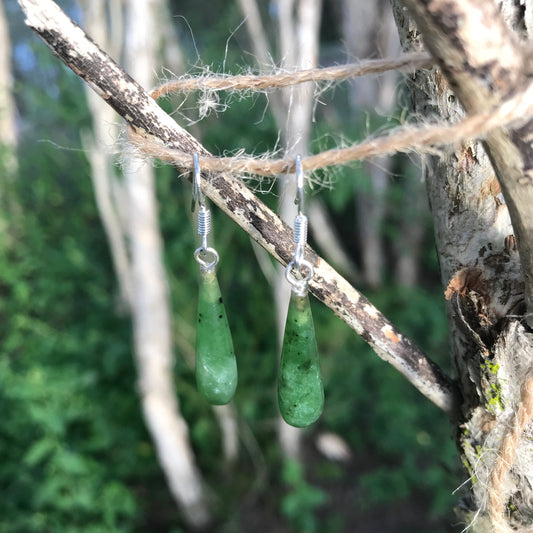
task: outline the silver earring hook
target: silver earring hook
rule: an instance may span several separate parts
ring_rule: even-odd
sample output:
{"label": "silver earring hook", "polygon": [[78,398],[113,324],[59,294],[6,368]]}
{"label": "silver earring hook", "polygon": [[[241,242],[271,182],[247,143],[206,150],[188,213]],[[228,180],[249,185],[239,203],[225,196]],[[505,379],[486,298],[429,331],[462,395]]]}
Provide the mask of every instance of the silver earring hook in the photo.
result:
{"label": "silver earring hook", "polygon": [[286,278],[292,286],[295,292],[303,296],[306,292],[308,283],[315,273],[312,264],[305,260],[305,248],[307,240],[307,236],[308,218],[303,214],[304,192],[304,175],[301,163],[301,155],[296,156],[296,170],[297,188],[295,202],[298,207],[298,213],[294,221],[294,241],[296,244],[293,259],[287,266],[285,272]]}
{"label": "silver earring hook", "polygon": [[194,165],[193,178],[193,184],[192,197],[191,210],[193,213],[197,204],[201,207],[203,207],[204,203],[201,191],[201,175],[199,163],[199,158],[198,153],[194,153],[193,156]]}
{"label": "silver earring hook", "polygon": [[211,212],[205,205],[201,190],[201,176],[198,153],[193,154],[194,167],[193,180],[192,201],[191,210],[194,212],[196,205],[199,204],[198,217],[198,233],[202,238],[202,245],[194,251],[194,256],[203,271],[209,271],[214,270],[219,260],[218,254],[214,248],[208,246],[207,237],[211,231]]}
{"label": "silver earring hook", "polygon": [[295,201],[298,207],[298,215],[302,215],[303,210],[304,194],[304,174],[302,168],[301,159],[301,155],[296,155],[296,168],[297,188],[297,192],[296,196]]}

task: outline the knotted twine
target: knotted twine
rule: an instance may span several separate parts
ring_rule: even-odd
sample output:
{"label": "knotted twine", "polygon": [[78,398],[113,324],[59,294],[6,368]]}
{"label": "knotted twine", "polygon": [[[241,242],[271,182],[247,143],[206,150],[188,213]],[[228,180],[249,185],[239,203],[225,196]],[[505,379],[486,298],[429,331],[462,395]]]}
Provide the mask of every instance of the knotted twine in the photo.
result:
{"label": "knotted twine", "polygon": [[[418,126],[406,125],[389,130],[386,134],[341,148],[335,148],[302,158],[302,167],[306,172],[337,165],[343,165],[397,152],[436,153],[439,146],[458,143],[465,140],[482,138],[492,130],[503,126],[516,127],[533,117],[533,81],[524,89],[495,108],[479,114],[468,116],[455,124],[439,123]],[[263,90],[268,87],[279,87],[311,81],[332,81],[397,69],[402,70],[412,70],[428,63],[428,56],[424,54],[409,54],[397,60],[371,60],[352,65],[265,76],[233,76],[177,80],[166,83],[151,91],[152,97],[158,97],[171,92],[196,90],[206,88],[213,90]],[[209,172],[225,172],[263,176],[271,176],[295,172],[295,161],[291,159],[239,155],[232,157],[220,157],[200,156],[199,162],[202,169]],[[192,170],[192,159],[191,154],[166,146],[161,140],[129,130],[129,139],[145,154],[173,164],[182,169]]]}

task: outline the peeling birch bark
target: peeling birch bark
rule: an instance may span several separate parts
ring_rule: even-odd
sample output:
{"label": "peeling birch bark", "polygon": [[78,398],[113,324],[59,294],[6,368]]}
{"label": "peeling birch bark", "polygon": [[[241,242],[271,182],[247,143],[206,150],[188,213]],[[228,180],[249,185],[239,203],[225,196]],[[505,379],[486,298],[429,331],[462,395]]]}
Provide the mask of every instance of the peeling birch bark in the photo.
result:
{"label": "peeling birch bark", "polygon": [[[156,138],[162,143],[190,153],[209,154],[202,145],[168,116],[142,88],[103,52],[50,0],[18,0],[26,15],[26,22],[50,47],[60,59],[91,86],[137,131]],[[424,395],[450,416],[455,416],[457,397],[455,383],[410,340],[406,337],[361,294],[355,289],[311,249],[306,247],[306,258],[314,265],[315,275],[310,285],[311,292],[331,309],[370,345],[378,355],[399,371]],[[236,178],[220,173],[203,176],[202,191],[219,207],[277,260],[285,265],[292,259],[294,248],[291,229],[260,201]]]}
{"label": "peeling birch bark", "polygon": [[[528,171],[531,147],[528,143],[530,123],[511,133],[503,130],[488,137],[484,147],[480,142],[464,142],[459,147],[443,148],[439,157],[426,157],[425,177],[434,220],[437,249],[448,308],[452,360],[457,372],[462,399],[459,419],[456,426],[456,439],[463,462],[473,483],[461,506],[461,515],[476,533],[492,531],[489,503],[491,491],[497,490],[505,499],[504,520],[508,531],[530,531],[533,523],[533,460],[530,450],[532,427],[524,433],[517,449],[516,459],[499,488],[491,486],[491,473],[496,463],[498,447],[520,401],[520,389],[526,372],[533,366],[533,336],[524,319],[529,280],[524,285],[524,273],[532,274],[529,256],[533,234],[530,229],[533,213],[533,186],[525,187],[524,178]],[[421,50],[423,40],[442,68],[416,72],[409,80],[415,114],[455,122],[464,115],[464,110],[475,112],[495,105],[526,82],[522,49],[515,35],[511,34],[493,3],[474,0],[429,1],[403,0],[410,12],[399,2],[392,3],[404,48]],[[504,0],[506,19],[517,21],[514,2]]]}

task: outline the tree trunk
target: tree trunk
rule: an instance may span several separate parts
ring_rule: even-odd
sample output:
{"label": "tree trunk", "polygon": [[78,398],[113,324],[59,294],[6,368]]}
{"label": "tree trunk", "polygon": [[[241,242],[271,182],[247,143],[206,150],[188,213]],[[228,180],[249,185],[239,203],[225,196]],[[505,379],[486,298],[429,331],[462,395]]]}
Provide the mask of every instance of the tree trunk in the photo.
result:
{"label": "tree trunk", "polygon": [[[13,80],[11,66],[11,41],[3,6],[0,4],[0,174],[2,178],[2,191],[0,191],[0,199],[1,209],[8,208],[15,208],[10,196],[8,185],[15,179],[18,169],[18,163],[16,154],[17,144],[17,137],[15,115],[15,104],[13,96]],[[4,230],[3,212],[0,216],[0,233]]]}
{"label": "tree trunk", "polygon": [[[291,0],[278,0],[279,29],[281,49],[282,67],[289,70],[315,68],[318,63],[318,52],[321,6],[321,0],[299,0],[295,3]],[[283,122],[278,123],[287,156],[295,158],[298,154],[308,154],[314,101],[314,86],[311,82],[283,89]],[[297,213],[294,200],[296,196],[296,181],[294,175],[280,176],[278,184],[279,196],[279,217],[291,226]],[[285,269],[278,266],[278,274],[275,282],[274,293],[280,348],[282,343],[289,299],[291,292],[285,277]],[[286,457],[300,458],[302,431],[287,424],[279,417],[279,432],[281,445]]]}
{"label": "tree trunk", "polygon": [[[282,69],[291,70],[313,68],[317,66],[321,9],[322,0],[276,0],[275,5],[278,27],[278,43]],[[310,137],[314,99],[314,86],[311,82],[295,86],[287,87],[280,92],[269,96],[272,103],[272,108],[284,145],[286,155],[295,158],[297,154],[305,155],[308,151]],[[246,19],[254,53],[261,67],[268,65],[269,48],[256,0],[238,0]],[[284,268],[278,266],[276,274],[273,278],[273,286],[279,342],[281,348],[290,293],[290,289],[286,281]],[[280,218],[291,225],[297,212],[294,200],[296,193],[296,184],[294,175],[279,176],[278,189],[280,198],[278,208]],[[287,424],[280,418],[278,429],[282,448],[286,457],[299,457],[301,446],[301,431]]]}
{"label": "tree trunk", "polygon": [[[170,301],[166,276],[163,264],[163,249],[158,220],[158,208],[155,193],[154,168],[149,164],[131,155],[124,163],[124,175],[128,196],[129,234],[131,249],[133,280],[133,303],[132,307],[135,347],[139,377],[139,387],[145,419],[155,444],[158,456],[171,490],[187,519],[193,526],[203,526],[210,519],[201,479],[189,441],[188,428],[180,412],[172,378],[173,356]],[[154,82],[154,67],[157,49],[157,10],[162,7],[160,0],[127,0],[126,5],[127,11],[124,60],[130,71],[143,86],[150,87]]]}
{"label": "tree trunk", "polygon": [[[399,235],[395,236],[393,244],[395,253],[394,280],[397,284],[406,287],[415,287],[420,281],[420,275],[422,248],[427,226],[428,212],[427,197],[423,181],[419,178],[413,179],[409,174],[402,185],[402,216],[400,223]],[[413,155],[414,167],[422,166],[421,159]]]}
{"label": "tree trunk", "polygon": [[[124,197],[118,194],[124,185],[118,182],[115,169],[116,161],[112,148],[119,137],[119,116],[93,91],[86,87],[86,95],[93,122],[92,134],[86,132],[82,137],[83,143],[88,155],[96,202],[108,242],[119,289],[119,308],[130,311],[132,300],[132,282],[131,267],[126,244],[126,220],[121,215],[121,205]],[[118,59],[122,51],[123,36],[121,32],[123,15],[119,0],[111,1],[113,9],[109,9],[111,20],[107,19],[106,0],[84,0],[80,2],[83,10],[86,29],[112,57]]]}
{"label": "tree trunk", "polygon": [[[192,525],[202,526],[208,518],[200,475],[196,468],[188,439],[188,428],[179,411],[172,380],[172,347],[169,300],[166,277],[162,264],[162,250],[155,193],[153,167],[132,156],[124,160],[124,182],[119,182],[115,174],[115,157],[109,147],[117,142],[119,131],[116,112],[91,90],[87,90],[87,96],[93,120],[93,136],[85,135],[84,140],[92,170],[92,177],[98,209],[107,235],[120,289],[120,304],[132,312],[136,355],[141,397],[144,415],[172,493],[183,510],[186,518]],[[135,2],[132,6],[126,3],[128,19],[124,24],[123,1],[85,0],[83,4],[86,28],[116,59],[122,56],[143,85],[151,86],[155,81],[152,67],[156,60],[158,41],[150,32],[160,25],[159,20],[165,7],[161,2]],[[131,263],[127,247],[126,240],[131,245]]]}
{"label": "tree trunk", "polygon": [[11,156],[6,158],[5,162],[3,163],[5,168],[10,174],[14,175],[17,169],[17,164],[14,152],[16,148],[17,142],[15,119],[15,106],[13,96],[13,79],[11,67],[11,41],[8,27],[3,5],[0,5],[0,145],[9,149]]}
{"label": "tree trunk", "polygon": [[[533,191],[528,178],[531,122],[516,131],[498,131],[488,136],[486,143],[464,142],[458,147],[441,150],[439,157],[425,158],[425,178],[434,220],[436,243],[448,307],[452,359],[458,376],[462,397],[460,416],[456,424],[457,441],[462,460],[471,478],[471,487],[462,504],[462,516],[475,532],[496,531],[531,531],[533,520],[533,457],[530,450],[530,412],[525,411],[531,398],[528,394],[533,357],[533,337],[524,318],[524,301],[529,302],[530,283]],[[420,49],[422,39],[441,67],[418,72],[409,79],[415,115],[456,121],[467,113],[489,108],[525,85],[524,56],[516,35],[511,34],[492,2],[469,0],[419,2],[415,0],[404,0],[415,20],[400,3],[394,2],[395,15],[405,49]],[[501,5],[507,20],[519,33],[526,26],[521,9],[515,9],[515,3],[504,1]]]}
{"label": "tree trunk", "polygon": [[[357,225],[361,255],[361,272],[363,281],[371,288],[376,288],[381,285],[385,271],[385,246],[383,232],[383,225],[386,214],[386,200],[392,161],[391,157],[385,156],[363,163],[368,179],[368,190],[362,190],[359,186],[355,191]],[[391,30],[394,26],[388,2],[381,0],[370,2],[361,2],[357,0],[343,0],[342,5],[343,22],[342,26],[347,52],[351,57],[366,58],[375,55],[377,51],[390,58],[395,55],[399,48],[397,36]],[[354,120],[363,130],[366,115],[377,110],[388,115],[392,112],[395,102],[395,93],[394,88],[397,82],[397,73],[389,72],[379,78],[369,76],[350,80],[350,105]]]}

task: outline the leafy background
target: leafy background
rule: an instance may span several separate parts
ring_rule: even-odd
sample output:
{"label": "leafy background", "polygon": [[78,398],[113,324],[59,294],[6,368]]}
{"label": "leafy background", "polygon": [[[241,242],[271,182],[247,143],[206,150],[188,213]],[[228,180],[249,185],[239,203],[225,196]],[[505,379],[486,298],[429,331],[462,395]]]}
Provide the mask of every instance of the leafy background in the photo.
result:
{"label": "leafy background", "polygon": [[[14,48],[15,92],[19,124],[19,178],[13,183],[3,180],[0,257],[0,532],[86,532],[187,531],[170,495],[143,422],[137,392],[130,320],[120,313],[110,256],[94,200],[86,156],[81,147],[80,133],[92,126],[80,80],[64,67],[25,29],[15,1],[5,0]],[[277,441],[275,389],[277,350],[271,291],[257,264],[247,236],[215,209],[214,218],[217,248],[222,258],[219,273],[238,357],[240,378],[236,399],[241,449],[237,465],[223,463],[219,429],[211,410],[195,390],[193,369],[197,266],[193,259],[194,231],[189,212],[190,188],[169,166],[156,168],[160,215],[173,308],[176,343],[175,384],[200,468],[209,486],[216,522],[212,531],[333,532],[457,532],[452,512],[457,496],[451,493],[462,482],[447,418],[382,361],[347,326],[316,301],[313,306],[326,393],[324,417],[306,432],[303,463],[284,461]],[[443,367],[448,368],[446,322],[428,215],[420,285],[413,289],[394,285],[390,271],[383,286],[373,291],[361,289],[386,315]],[[220,57],[220,45],[241,20],[236,4],[212,0],[209,10],[199,10],[195,1],[174,2],[174,11],[183,14],[194,38],[181,18],[177,22],[190,64],[201,61],[215,70],[238,71],[249,62],[238,36],[228,42],[227,57]],[[215,152],[242,148],[254,152],[274,148],[278,133],[261,97],[233,100],[224,115],[211,115],[199,124],[204,145]],[[312,193],[323,197],[355,263],[358,259],[354,193],[369,187],[362,166],[336,170],[332,188],[319,187]],[[341,85],[326,102],[336,110],[334,120],[317,120],[315,149],[342,133],[357,139],[366,133],[366,122],[359,125],[345,118],[346,93]],[[381,231],[392,245],[402,216],[405,184],[419,173],[405,157],[398,157],[387,202],[390,207]],[[336,432],[354,452],[348,465],[328,461],[317,452],[314,438],[322,431]],[[80,14],[74,3],[60,2],[78,20]],[[261,198],[275,208],[274,192]],[[325,45],[336,36],[325,34]]]}

